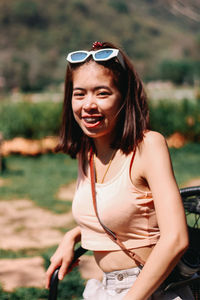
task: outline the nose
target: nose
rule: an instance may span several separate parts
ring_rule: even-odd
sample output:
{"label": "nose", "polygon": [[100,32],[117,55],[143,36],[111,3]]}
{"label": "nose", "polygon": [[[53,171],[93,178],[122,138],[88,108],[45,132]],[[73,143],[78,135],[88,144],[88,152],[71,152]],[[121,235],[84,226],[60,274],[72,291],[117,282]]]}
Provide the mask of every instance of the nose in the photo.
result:
{"label": "nose", "polygon": [[89,110],[96,109],[97,107],[96,99],[94,95],[90,94],[85,98],[85,99],[83,107],[85,110]]}

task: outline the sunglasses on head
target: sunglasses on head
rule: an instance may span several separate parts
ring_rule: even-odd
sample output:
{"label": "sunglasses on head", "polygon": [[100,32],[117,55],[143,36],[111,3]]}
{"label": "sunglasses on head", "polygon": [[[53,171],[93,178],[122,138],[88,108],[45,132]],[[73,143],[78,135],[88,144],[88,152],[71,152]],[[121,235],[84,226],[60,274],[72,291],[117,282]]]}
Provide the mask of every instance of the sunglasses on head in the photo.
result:
{"label": "sunglasses on head", "polygon": [[79,63],[84,62],[91,54],[92,56],[94,61],[106,61],[116,57],[121,65],[125,70],[125,66],[123,58],[119,50],[118,49],[110,48],[104,48],[106,49],[102,49],[95,51],[86,51],[82,50],[69,53],[66,59],[68,62],[73,63]]}

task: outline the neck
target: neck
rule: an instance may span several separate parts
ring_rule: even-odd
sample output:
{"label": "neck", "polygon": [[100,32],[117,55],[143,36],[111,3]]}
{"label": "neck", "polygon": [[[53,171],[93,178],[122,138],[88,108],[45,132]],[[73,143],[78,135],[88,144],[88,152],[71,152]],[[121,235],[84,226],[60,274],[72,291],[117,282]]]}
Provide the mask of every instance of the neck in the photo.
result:
{"label": "neck", "polygon": [[[108,172],[114,157],[116,153],[116,150],[113,150],[113,148],[111,154],[109,154],[109,157],[107,152],[102,152],[102,157],[98,156],[98,161],[96,155],[94,154],[93,158],[94,168],[95,172],[96,182],[100,183],[104,183],[104,180],[107,175]],[[100,179],[99,176],[99,172],[100,174]],[[95,163],[99,162],[98,163],[98,164]],[[98,153],[96,154],[98,155]]]}
{"label": "neck", "polygon": [[110,145],[106,143],[102,143],[98,141],[95,141],[96,155],[102,162],[106,164],[110,159],[110,156],[111,158],[113,152],[115,151]]}

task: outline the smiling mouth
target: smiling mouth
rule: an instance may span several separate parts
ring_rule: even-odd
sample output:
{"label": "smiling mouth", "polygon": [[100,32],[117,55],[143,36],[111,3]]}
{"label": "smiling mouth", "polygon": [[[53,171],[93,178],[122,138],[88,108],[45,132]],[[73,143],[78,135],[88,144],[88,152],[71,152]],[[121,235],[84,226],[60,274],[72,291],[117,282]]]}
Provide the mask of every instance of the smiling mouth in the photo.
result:
{"label": "smiling mouth", "polygon": [[98,123],[103,120],[103,117],[83,117],[83,119],[86,123],[90,124],[94,124]]}

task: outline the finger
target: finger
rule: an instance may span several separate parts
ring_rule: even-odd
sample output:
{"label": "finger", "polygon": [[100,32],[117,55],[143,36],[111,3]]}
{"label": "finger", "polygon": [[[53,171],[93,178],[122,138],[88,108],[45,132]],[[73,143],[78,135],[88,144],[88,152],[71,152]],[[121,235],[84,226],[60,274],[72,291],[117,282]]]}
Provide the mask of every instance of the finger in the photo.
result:
{"label": "finger", "polygon": [[51,263],[52,262],[56,259],[57,255],[56,251],[50,258]]}
{"label": "finger", "polygon": [[68,262],[64,261],[63,261],[58,274],[58,279],[61,280],[63,279],[67,272],[67,271],[69,264]]}
{"label": "finger", "polygon": [[50,281],[52,276],[54,272],[57,268],[58,266],[59,268],[59,264],[54,264],[52,263],[49,267],[46,272],[46,282],[45,287],[48,288],[49,288],[50,284]]}
{"label": "finger", "polygon": [[47,276],[46,274],[45,284],[45,288],[48,289],[50,286],[50,282],[51,276]]}
{"label": "finger", "polygon": [[50,272],[51,271],[47,272],[46,273],[46,280],[45,287],[48,289],[50,286],[50,282],[53,272],[54,271]]}

